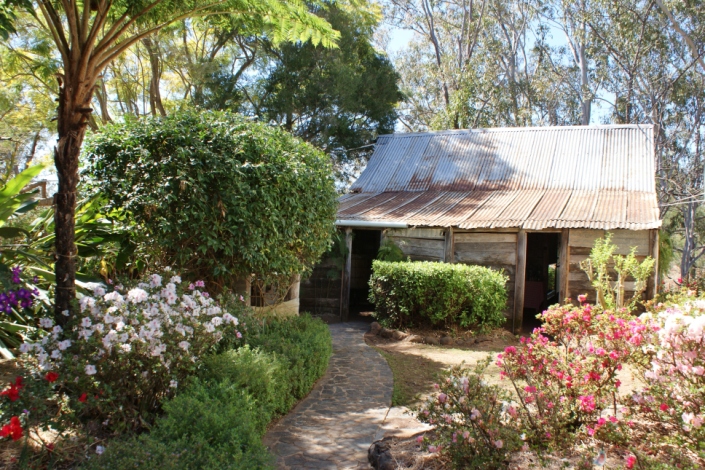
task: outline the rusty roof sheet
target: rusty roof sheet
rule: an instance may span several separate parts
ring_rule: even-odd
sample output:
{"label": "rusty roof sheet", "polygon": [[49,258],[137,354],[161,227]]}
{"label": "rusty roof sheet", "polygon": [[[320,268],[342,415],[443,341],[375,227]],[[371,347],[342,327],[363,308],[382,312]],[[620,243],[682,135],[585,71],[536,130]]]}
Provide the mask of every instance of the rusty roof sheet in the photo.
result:
{"label": "rusty roof sheet", "polygon": [[414,134],[395,134],[380,137],[368,166],[346,195],[340,198],[338,219],[404,222],[411,226],[455,226],[461,228],[521,227],[534,230],[548,228],[645,229],[661,227],[655,190],[653,136],[653,126],[625,125],[593,126],[483,129]]}

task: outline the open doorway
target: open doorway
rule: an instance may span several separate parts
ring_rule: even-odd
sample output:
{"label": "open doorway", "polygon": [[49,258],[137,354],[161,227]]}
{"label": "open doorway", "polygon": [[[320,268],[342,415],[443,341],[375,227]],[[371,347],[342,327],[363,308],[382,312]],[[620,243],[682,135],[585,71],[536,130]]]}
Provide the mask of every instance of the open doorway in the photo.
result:
{"label": "open doorway", "polygon": [[528,233],[527,238],[525,287],[524,294],[523,329],[530,331],[541,324],[535,317],[549,306],[559,301],[558,286],[557,280],[559,279],[558,268],[560,233]]}
{"label": "open doorway", "polygon": [[[369,282],[372,272],[372,262],[376,257],[380,248],[381,234],[381,230],[372,230],[354,229],[352,236],[350,293],[349,316],[349,320],[361,320],[360,312],[368,312],[374,310],[374,305],[369,302]],[[371,317],[363,317],[368,319]]]}

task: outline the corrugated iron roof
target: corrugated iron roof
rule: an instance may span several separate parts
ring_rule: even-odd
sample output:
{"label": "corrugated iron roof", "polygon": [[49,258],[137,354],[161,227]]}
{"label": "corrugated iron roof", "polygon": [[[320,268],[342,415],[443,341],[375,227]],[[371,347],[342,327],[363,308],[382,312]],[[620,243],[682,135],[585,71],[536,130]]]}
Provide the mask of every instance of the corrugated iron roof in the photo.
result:
{"label": "corrugated iron roof", "polygon": [[385,135],[380,137],[368,166],[351,188],[352,193],[341,197],[338,218],[349,220],[383,220],[406,223],[412,226],[454,226],[462,228],[522,227],[532,229],[571,227],[609,229],[625,228],[634,230],[660,227],[654,176],[653,127],[634,125],[486,129]]}

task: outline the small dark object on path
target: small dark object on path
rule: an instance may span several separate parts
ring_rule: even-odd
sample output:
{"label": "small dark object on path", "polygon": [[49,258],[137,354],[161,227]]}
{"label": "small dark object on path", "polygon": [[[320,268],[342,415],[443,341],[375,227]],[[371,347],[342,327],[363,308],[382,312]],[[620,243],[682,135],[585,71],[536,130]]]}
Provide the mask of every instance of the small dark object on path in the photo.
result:
{"label": "small dark object on path", "polygon": [[440,344],[445,346],[452,345],[453,343],[453,339],[449,336],[442,336],[440,340]]}
{"label": "small dark object on path", "polygon": [[395,470],[396,466],[392,456],[389,443],[385,439],[374,442],[368,450],[368,461],[373,468],[377,470]]}
{"label": "small dark object on path", "polygon": [[370,324],[370,333],[374,335],[375,335],[379,334],[382,329],[382,327],[378,322],[374,322]]}

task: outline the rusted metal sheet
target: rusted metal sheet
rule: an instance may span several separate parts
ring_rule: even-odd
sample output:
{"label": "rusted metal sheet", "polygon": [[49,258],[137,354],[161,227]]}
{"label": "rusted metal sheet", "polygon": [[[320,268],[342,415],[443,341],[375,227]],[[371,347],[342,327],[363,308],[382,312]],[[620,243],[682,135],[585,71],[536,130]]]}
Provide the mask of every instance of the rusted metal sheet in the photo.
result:
{"label": "rusted metal sheet", "polygon": [[368,166],[352,187],[353,194],[340,197],[339,219],[384,220],[402,222],[412,226],[426,226],[474,228],[513,227],[534,230],[549,228],[589,228],[606,230],[620,228],[639,230],[660,227],[659,212],[655,194],[653,132],[652,126],[623,125],[487,129],[381,136]]}

